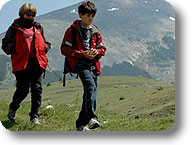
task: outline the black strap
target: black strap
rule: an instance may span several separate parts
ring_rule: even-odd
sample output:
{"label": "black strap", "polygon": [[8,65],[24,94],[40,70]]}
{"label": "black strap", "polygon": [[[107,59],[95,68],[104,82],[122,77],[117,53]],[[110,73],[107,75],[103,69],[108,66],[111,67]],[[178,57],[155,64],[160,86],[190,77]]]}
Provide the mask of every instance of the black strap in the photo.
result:
{"label": "black strap", "polygon": [[63,87],[67,86],[66,85],[66,74],[64,74],[63,77]]}
{"label": "black strap", "polygon": [[72,40],[72,49],[74,49],[74,47],[75,47],[77,43],[76,40],[77,30],[72,26],[71,26]]}
{"label": "black strap", "polygon": [[[69,73],[70,73],[71,77],[72,76],[72,72],[70,64],[67,59],[68,58],[65,58],[64,66],[64,70],[63,74],[64,72],[63,81],[63,87],[67,86],[66,85],[66,74]],[[77,30],[72,26],[71,26],[72,40],[72,49],[74,49],[77,43],[76,40]]]}

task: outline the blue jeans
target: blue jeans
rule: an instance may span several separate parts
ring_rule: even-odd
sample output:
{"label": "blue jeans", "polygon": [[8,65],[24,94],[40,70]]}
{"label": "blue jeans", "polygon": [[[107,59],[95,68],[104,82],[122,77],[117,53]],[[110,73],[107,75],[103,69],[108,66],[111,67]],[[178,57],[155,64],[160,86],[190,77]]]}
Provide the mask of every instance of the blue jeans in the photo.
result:
{"label": "blue jeans", "polygon": [[96,107],[97,89],[97,76],[95,72],[96,72],[95,70],[91,70],[89,66],[81,64],[78,64],[77,67],[77,72],[80,78],[83,85],[84,90],[83,99],[82,108],[79,114],[79,117],[76,122],[76,126],[77,128],[81,126],[81,125],[85,126],[89,123],[90,119],[95,118],[97,120],[99,119],[95,113]]}

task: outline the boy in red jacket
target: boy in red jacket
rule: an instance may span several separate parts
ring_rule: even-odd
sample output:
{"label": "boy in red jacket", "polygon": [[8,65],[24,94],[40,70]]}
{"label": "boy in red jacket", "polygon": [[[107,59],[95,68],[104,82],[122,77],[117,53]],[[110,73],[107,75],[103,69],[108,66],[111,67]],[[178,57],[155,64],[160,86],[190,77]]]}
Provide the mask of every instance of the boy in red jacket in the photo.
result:
{"label": "boy in red jacket", "polygon": [[[79,114],[79,118],[77,119],[76,124],[77,131],[89,131],[90,129],[94,129],[100,126],[97,115],[95,113],[96,108],[97,88],[97,76],[101,74],[101,71],[99,59],[105,55],[106,49],[103,43],[102,38],[96,26],[92,24],[95,15],[97,11],[94,3],[88,1],[82,3],[78,8],[78,12],[81,20],[75,20],[71,26],[66,30],[63,41],[61,47],[61,51],[62,55],[66,56],[66,61],[68,61],[72,70],[73,71],[77,72],[80,78],[84,88],[83,101],[82,108]],[[87,128],[87,123],[90,128]]]}
{"label": "boy in red jacket", "polygon": [[41,103],[42,85],[42,77],[46,69],[47,63],[47,59],[46,54],[50,48],[50,43],[46,41],[43,32],[43,27],[38,23],[34,21],[35,15],[36,17],[37,10],[35,6],[31,4],[26,3],[21,6],[19,10],[19,18],[15,19],[13,23],[7,31],[5,36],[2,41],[2,48],[7,55],[11,54],[12,62],[12,70],[16,78],[17,82],[16,86],[16,90],[13,96],[12,102],[11,102],[9,107],[8,118],[10,121],[14,121],[15,119],[17,109],[20,107],[20,103],[26,98],[29,92],[29,88],[31,88],[31,104],[30,121],[34,124],[41,124],[38,119],[39,115],[38,112],[40,108]]}

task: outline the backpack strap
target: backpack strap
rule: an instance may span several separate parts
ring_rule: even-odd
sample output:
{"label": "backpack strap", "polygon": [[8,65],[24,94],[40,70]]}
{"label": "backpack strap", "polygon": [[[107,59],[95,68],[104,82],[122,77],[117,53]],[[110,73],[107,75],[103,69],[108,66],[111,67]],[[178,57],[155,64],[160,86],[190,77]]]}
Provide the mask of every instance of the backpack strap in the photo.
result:
{"label": "backpack strap", "polygon": [[92,34],[95,35],[96,35],[96,45],[98,42],[98,31],[97,27],[93,24],[92,25]]}
{"label": "backpack strap", "polygon": [[76,40],[77,30],[71,25],[71,29],[72,37],[72,49],[74,49],[74,45],[75,47],[77,43]]}
{"label": "backpack strap", "polygon": [[[71,77],[72,76],[72,72],[70,64],[68,60],[67,61],[67,57],[65,57],[64,67],[64,71],[63,74],[64,72],[63,81],[63,87],[67,86],[66,85],[66,74],[69,73],[70,73]],[[74,49],[77,43],[76,40],[77,30],[72,26],[71,26],[72,40],[72,49]]]}
{"label": "backpack strap", "polygon": [[33,36],[35,36],[39,28],[40,30],[40,32],[44,40],[45,44],[45,49],[46,55],[47,53],[51,48],[51,43],[49,42],[48,41],[45,37],[44,34],[44,30],[40,23],[36,22],[34,22],[34,29],[35,35]]}

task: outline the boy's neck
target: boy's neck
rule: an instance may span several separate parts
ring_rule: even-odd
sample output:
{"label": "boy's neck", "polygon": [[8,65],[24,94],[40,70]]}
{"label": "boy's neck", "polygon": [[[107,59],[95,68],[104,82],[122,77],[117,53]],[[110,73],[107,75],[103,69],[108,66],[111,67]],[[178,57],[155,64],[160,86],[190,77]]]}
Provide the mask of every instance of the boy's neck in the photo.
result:
{"label": "boy's neck", "polygon": [[82,22],[82,21],[81,19],[81,24],[87,29],[88,29],[92,26],[90,25],[86,25],[86,24]]}

